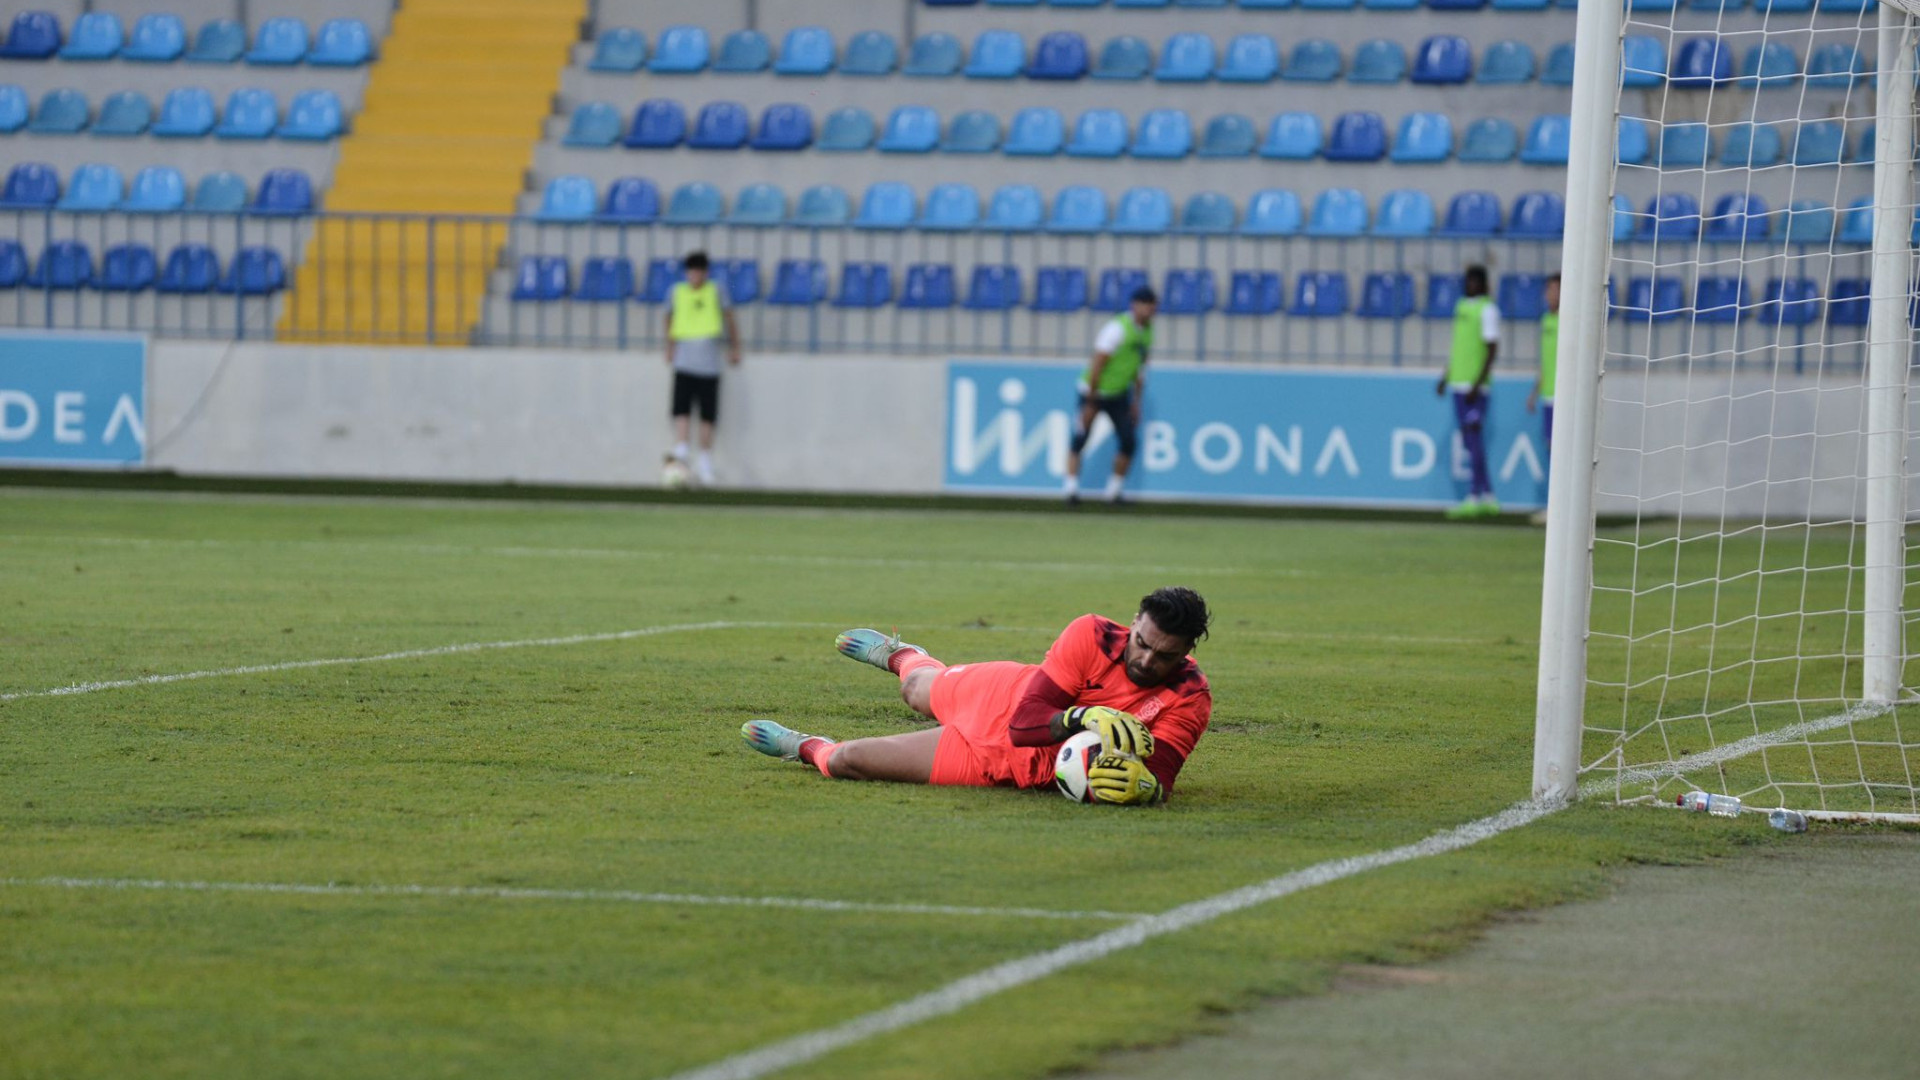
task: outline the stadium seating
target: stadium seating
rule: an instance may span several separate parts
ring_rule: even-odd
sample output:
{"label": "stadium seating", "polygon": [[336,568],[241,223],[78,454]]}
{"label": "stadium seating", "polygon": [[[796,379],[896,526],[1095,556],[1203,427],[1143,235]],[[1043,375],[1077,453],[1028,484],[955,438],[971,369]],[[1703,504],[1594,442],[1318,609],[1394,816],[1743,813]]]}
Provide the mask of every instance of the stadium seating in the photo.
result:
{"label": "stadium seating", "polygon": [[30,116],[30,102],[24,90],[17,85],[0,84],[0,134],[10,134],[25,128]]}
{"label": "stadium seating", "polygon": [[137,293],[152,288],[158,276],[158,261],[151,246],[139,243],[122,243],[110,247],[103,253],[100,273],[93,281],[93,288],[104,292]]}
{"label": "stadium seating", "polygon": [[833,306],[845,308],[874,308],[890,303],[893,297],[891,268],[887,263],[851,261],[842,265],[840,290],[832,301]]}
{"label": "stadium seating", "polygon": [[639,71],[646,63],[647,51],[645,38],[640,31],[623,26],[605,30],[596,38],[594,52],[588,66],[589,70],[625,74]]}
{"label": "stadium seating", "polygon": [[710,44],[706,30],[699,26],[672,26],[660,32],[654,53],[646,63],[647,70],[654,74],[693,74],[706,70],[710,59]]}
{"label": "stadium seating", "polygon": [[746,226],[765,227],[776,225],[784,221],[787,215],[787,200],[784,192],[774,185],[766,183],[750,184],[739,192],[726,219],[730,224]]}
{"label": "stadium seating", "polygon": [[1412,275],[1404,272],[1374,272],[1363,278],[1360,303],[1354,312],[1358,317],[1370,319],[1399,319],[1409,317],[1415,309],[1415,289]]}
{"label": "stadium seating", "polygon": [[1520,152],[1520,161],[1535,165],[1566,165],[1570,147],[1570,119],[1565,115],[1543,115],[1535,119],[1530,126]]}
{"label": "stadium seating", "polygon": [[1007,155],[1024,156],[1052,156],[1061,150],[1065,136],[1064,121],[1059,111],[1044,107],[1029,107],[1019,111],[1013,118],[1003,150]]}
{"label": "stadium seating", "polygon": [[1698,237],[1701,224],[1700,210],[1694,197],[1684,192],[1665,192],[1651,199],[1639,225],[1638,238],[1660,242],[1690,242]]}
{"label": "stadium seating", "polygon": [[224,139],[264,139],[273,134],[279,122],[277,102],[270,91],[257,88],[236,89],[229,97],[220,122],[213,130],[214,137]]}
{"label": "stadium seating", "polygon": [[980,265],[973,268],[963,306],[972,310],[1003,311],[1019,306],[1022,298],[1022,284],[1019,268],[1011,265]]}
{"label": "stadium seating", "polygon": [[565,298],[570,288],[568,263],[564,257],[549,255],[530,255],[521,257],[510,297],[517,301],[553,301]]}
{"label": "stadium seating", "polygon": [[1479,191],[1469,191],[1456,194],[1449,203],[1445,218],[1437,231],[1438,235],[1457,237],[1490,237],[1500,229],[1500,209],[1498,199],[1490,193]]}
{"label": "stadium seating", "polygon": [[1777,235],[1790,244],[1825,246],[1833,239],[1835,228],[1835,216],[1831,207],[1814,200],[1794,200],[1783,213],[1783,224]]}
{"label": "stadium seating", "polygon": [[1558,239],[1564,234],[1565,208],[1561,197],[1550,192],[1528,192],[1515,199],[1507,230],[1509,236],[1542,240]]}
{"label": "stadium seating", "polygon": [[1668,75],[1671,86],[1684,89],[1703,89],[1730,82],[1733,77],[1732,49],[1715,36],[1705,36],[1686,39],[1674,53]]}
{"label": "stadium seating", "polygon": [[1472,57],[1471,48],[1466,39],[1457,35],[1437,35],[1428,38],[1420,44],[1414,55],[1411,82],[1426,84],[1459,84],[1467,82],[1471,75]]}
{"label": "stadium seating", "polygon": [[1749,299],[1745,279],[1735,276],[1703,275],[1696,280],[1695,286],[1693,318],[1698,322],[1719,324],[1737,322],[1746,316]]}
{"label": "stadium seating", "polygon": [[51,90],[43,95],[27,126],[29,132],[37,134],[76,134],[85,129],[90,121],[90,109],[86,98],[78,91],[64,88]]}
{"label": "stadium seating", "polygon": [[179,170],[169,166],[147,166],[137,173],[121,206],[122,211],[144,213],[169,213],[184,209],[186,198],[186,184]]}
{"label": "stadium seating", "polygon": [[751,141],[752,148],[761,151],[795,151],[807,148],[813,141],[813,124],[811,115],[804,105],[787,103],[771,104],[762,112],[757,129]]}
{"label": "stadium seating", "polygon": [[542,220],[553,221],[586,221],[595,215],[595,193],[592,181],[585,176],[567,175],[554,178],[548,183],[536,216]]}
{"label": "stadium seating", "polygon": [[1369,112],[1352,112],[1339,115],[1332,128],[1322,155],[1329,161],[1367,162],[1380,160],[1386,154],[1387,138],[1384,122],[1378,114]]}
{"label": "stadium seating", "polygon": [[332,90],[308,90],[297,95],[289,107],[286,119],[277,127],[275,134],[282,138],[301,140],[322,141],[337,137],[344,129],[341,102]]}
{"label": "stadium seating", "polygon": [[1332,188],[1321,192],[1315,201],[1306,229],[1307,236],[1360,236],[1368,229],[1368,209],[1365,199],[1356,189]]}
{"label": "stadium seating", "polygon": [[971,185],[955,183],[937,185],[929,193],[916,226],[925,229],[953,231],[971,229],[978,224],[980,217],[980,202],[978,194]]}
{"label": "stadium seating", "polygon": [[27,162],[14,165],[9,171],[4,186],[0,186],[0,209],[36,209],[50,207],[57,201],[60,191],[58,176],[51,167],[44,164]]}
{"label": "stadium seating", "polygon": [[230,19],[216,19],[203,25],[195,37],[193,47],[184,57],[188,63],[211,64],[230,64],[238,62],[247,49],[246,30],[238,21]]}
{"label": "stadium seating", "polygon": [[123,27],[118,16],[109,12],[87,11],[76,19],[66,42],[57,54],[61,59],[71,61],[102,61],[114,58],[121,50],[124,39]]}
{"label": "stadium seating", "polygon": [[918,105],[904,105],[895,109],[889,117],[879,139],[878,148],[881,152],[898,153],[928,153],[938,145],[940,135],[940,119],[933,109]]}
{"label": "stadium seating", "polygon": [[1786,89],[1798,84],[1801,71],[1799,59],[1790,44],[1780,41],[1768,41],[1752,45],[1743,56],[1737,80],[1739,86],[1761,89]]}
{"label": "stadium seating", "polygon": [[1077,185],[1062,188],[1056,194],[1046,225],[1047,230],[1058,232],[1096,232],[1105,228],[1109,219],[1105,193],[1097,188]]}
{"label": "stadium seating", "polygon": [[1086,270],[1080,267],[1041,266],[1036,273],[1036,286],[1033,307],[1036,311],[1059,312],[1081,311],[1088,307],[1088,282]]}
{"label": "stadium seating", "polygon": [[116,209],[124,197],[124,181],[120,170],[112,165],[98,164],[86,164],[75,170],[62,197],[56,204],[57,209],[68,212],[102,212]]}
{"label": "stadium seating", "polygon": [[1129,151],[1133,156],[1143,158],[1174,159],[1186,157],[1192,151],[1192,131],[1185,111],[1169,109],[1155,109],[1143,116]]}
{"label": "stadium seating", "polygon": [[253,46],[243,57],[250,65],[279,66],[297,64],[305,58],[309,47],[309,37],[306,25],[298,20],[289,18],[271,18],[262,23],[255,34]]}
{"label": "stadium seating", "polygon": [[1167,272],[1161,295],[1161,312],[1168,315],[1200,315],[1214,310],[1216,304],[1215,277],[1210,271],[1202,269],[1172,269]]}
{"label": "stadium seating", "polygon": [[1234,271],[1230,278],[1228,297],[1224,310],[1228,315],[1266,316],[1278,313],[1282,306],[1282,282],[1279,273],[1268,271]]}
{"label": "stadium seating", "polygon": [[926,264],[913,264],[907,268],[898,306],[905,309],[947,309],[953,307],[956,295],[954,274],[951,266]]}
{"label": "stadium seating", "polygon": [[134,137],[145,133],[152,123],[152,106],[144,94],[133,91],[123,91],[110,95],[102,104],[101,109],[90,130],[93,135],[105,137]]}
{"label": "stadium seating", "polygon": [[1271,37],[1261,34],[1241,34],[1229,41],[1215,76],[1221,81],[1235,83],[1267,83],[1276,78],[1280,71],[1279,50]]}
{"label": "stadium seating", "polygon": [[725,209],[724,200],[719,190],[713,185],[700,180],[678,186],[671,195],[661,220],[667,224],[690,225],[709,225],[720,221]]}
{"label": "stadium seating", "polygon": [[1073,135],[1065,147],[1068,156],[1106,158],[1118,157],[1125,151],[1128,139],[1128,122],[1123,114],[1114,109],[1091,109],[1081,114],[1076,123]]}
{"label": "stadium seating", "polygon": [[1647,124],[1637,117],[1622,116],[1617,119],[1616,140],[1616,159],[1620,164],[1638,165],[1645,164],[1652,155],[1652,143]]}
{"label": "stadium seating", "polygon": [[1512,161],[1518,152],[1519,140],[1518,131],[1510,121],[1501,118],[1489,117],[1476,120],[1469,124],[1463,137],[1457,157],[1460,161],[1469,163],[1502,164]]}
{"label": "stadium seating", "polygon": [[[953,35],[942,32],[933,32],[917,38],[910,47],[907,59],[902,68],[902,73],[909,76],[932,78],[952,77],[959,73],[963,58],[961,44]],[[949,271],[948,284],[951,289],[951,276]],[[913,279],[909,274],[909,286]]]}
{"label": "stadium seating", "polygon": [[1623,38],[1622,55],[1622,85],[1627,88],[1647,88],[1658,87],[1664,82],[1667,68],[1665,48],[1655,37],[1631,34]]}
{"label": "stadium seating", "polygon": [[702,107],[686,140],[686,145],[693,149],[722,150],[737,150],[746,144],[750,128],[749,116],[743,104],[727,101],[714,101]]}
{"label": "stadium seating", "polygon": [[577,108],[570,118],[568,129],[562,140],[563,145],[579,147],[604,148],[613,146],[620,138],[621,122],[618,114],[611,105],[601,102],[588,102]]}
{"label": "stadium seating", "polygon": [[[669,297],[673,286],[684,279],[684,270],[680,260],[668,257],[649,258],[632,297],[641,304],[660,304],[666,302]],[[710,263],[710,274],[715,278],[719,277]]]}
{"label": "stadium seating", "polygon": [[1546,310],[1545,295],[1546,276],[1538,274],[1502,274],[1496,292],[1496,302],[1504,319],[1521,321],[1537,321]]}
{"label": "stadium seating", "polygon": [[219,287],[219,291],[229,294],[248,295],[269,295],[286,288],[286,273],[283,258],[277,250],[263,246],[244,246],[236,252]]}
{"label": "stadium seating", "polygon": [[1298,42],[1289,55],[1281,74],[1282,79],[1290,81],[1329,82],[1339,79],[1341,71],[1341,57],[1337,47],[1331,42],[1318,39],[1311,39]]}
{"label": "stadium seating", "polygon": [[1711,155],[1712,145],[1707,125],[1703,123],[1684,122],[1665,125],[1661,133],[1659,157],[1660,166],[1666,170],[1703,168]]}
{"label": "stadium seating", "polygon": [[1822,301],[1817,281],[1806,278],[1781,279],[1775,278],[1769,280],[1755,309],[1755,318],[1763,324],[1780,325],[1805,325],[1818,322],[1822,312]]}
{"label": "stadium seating", "polygon": [[83,243],[71,240],[55,240],[49,242],[42,250],[28,281],[32,286],[52,291],[68,291],[83,288],[91,282],[93,276],[91,250]]}
{"label": "stadium seating", "polygon": [[857,107],[848,106],[835,110],[826,117],[816,146],[819,150],[834,152],[850,152],[863,151],[872,146],[876,135],[876,127],[872,115]]}
{"label": "stadium seating", "polygon": [[142,15],[135,24],[120,52],[122,60],[153,63],[166,63],[178,60],[185,53],[186,41],[185,25],[178,15],[155,12]]}
{"label": "stadium seating", "polygon": [[1866,76],[1866,64],[1858,50],[1852,44],[1834,43],[1817,47],[1808,54],[1804,83],[1808,88],[1846,90],[1857,80]]}
{"label": "stadium seating", "polygon": [[1231,200],[1218,192],[1198,192],[1188,198],[1182,209],[1177,228],[1180,232],[1192,234],[1227,234],[1233,231],[1235,224],[1235,210]]}
{"label": "stadium seating", "polygon": [[839,72],[845,75],[875,77],[890,75],[898,64],[897,47],[892,37],[877,31],[865,31],[855,35],[849,40],[845,54],[840,63]]}
{"label": "stadium seating", "polygon": [[1120,234],[1155,234],[1167,232],[1173,224],[1172,202],[1166,190],[1152,187],[1134,187],[1124,192],[1116,205],[1111,231]]}
{"label": "stadium seating", "polygon": [[1020,74],[1024,66],[1025,54],[1024,44],[1017,33],[1003,30],[986,30],[977,37],[962,73],[969,78],[1010,79]]}
{"label": "stadium seating", "polygon": [[1843,218],[1838,240],[1843,243],[1862,245],[1872,244],[1873,224],[1873,196],[1863,196],[1851,203]]}
{"label": "stadium seating", "polygon": [[1244,235],[1267,236],[1295,235],[1301,231],[1303,224],[1303,212],[1300,200],[1294,192],[1282,189],[1268,189],[1257,193],[1249,200],[1247,210],[1239,230]]}
{"label": "stadium seating", "polygon": [[1574,53],[1571,41],[1556,45],[1550,50],[1541,70],[1540,82],[1546,85],[1557,86],[1571,86],[1573,77]]}
{"label": "stadium seating", "polygon": [[1348,281],[1343,273],[1309,272],[1300,274],[1296,281],[1296,288],[1293,302],[1288,309],[1288,314],[1298,317],[1314,318],[1333,317],[1345,314],[1349,308]]}
{"label": "stadium seating", "polygon": [[1703,238],[1710,243],[1739,243],[1765,240],[1768,234],[1769,214],[1765,201],[1757,196],[1730,192],[1716,200],[1711,212],[1704,220]]}
{"label": "stadium seating", "polygon": [[11,23],[4,43],[0,45],[0,59],[43,59],[53,56],[61,45],[60,26],[55,16],[49,12],[28,10],[18,13]]}
{"label": "stadium seating", "polygon": [[[723,40],[710,68],[716,73],[747,74],[764,72],[770,67],[772,55],[771,44],[765,36],[756,30],[742,29],[728,34]],[[909,70],[909,74],[918,73]]]}
{"label": "stadium seating", "polygon": [[11,290],[24,284],[29,275],[29,265],[24,251],[19,242],[10,238],[0,238],[0,290]]}
{"label": "stadium seating", "polygon": [[999,187],[990,199],[986,216],[982,224],[983,228],[996,231],[1017,232],[1033,231],[1041,227],[1044,214],[1044,202],[1037,188],[1024,184],[1013,184]]}
{"label": "stadium seating", "polygon": [[1102,271],[1097,283],[1091,307],[1096,311],[1114,313],[1126,310],[1133,292],[1150,284],[1146,271],[1132,268],[1110,268]]}
{"label": "stadium seating", "polygon": [[871,185],[867,190],[853,221],[856,228],[895,230],[906,228],[912,224],[915,213],[915,196],[911,187],[899,182],[883,181]]}
{"label": "stadium seating", "polygon": [[1683,284],[1679,278],[1665,275],[1655,277],[1637,276],[1629,278],[1625,304],[1619,308],[1619,314],[1630,322],[1665,322],[1676,318],[1686,309],[1686,298]]}
{"label": "stadium seating", "polygon": [[1163,45],[1159,61],[1153,72],[1154,79],[1164,82],[1191,82],[1206,81],[1212,77],[1215,61],[1214,44],[1208,36],[1196,33],[1178,33],[1169,37]]}
{"label": "stadium seating", "polygon": [[1080,34],[1068,31],[1059,31],[1043,35],[1036,44],[1031,62],[1027,65],[1026,74],[1029,78],[1045,80],[1075,80],[1087,75],[1088,59],[1086,43]]}
{"label": "stadium seating", "polygon": [[776,74],[791,76],[824,76],[834,69],[836,57],[833,37],[827,30],[817,27],[797,27],[787,31],[772,69]]}
{"label": "stadium seating", "polygon": [[1363,42],[1355,51],[1348,81],[1359,83],[1394,84],[1406,78],[1408,63],[1405,50],[1398,42],[1380,39]]}
{"label": "stadium seating", "polygon": [[1832,121],[1802,122],[1797,129],[1793,145],[1792,160],[1795,165],[1802,166],[1837,164],[1841,161],[1844,143],[1844,130],[1840,123]]}
{"label": "stadium seating", "polygon": [[[609,185],[604,201],[596,214],[592,207],[592,186],[590,180],[585,183],[586,208],[597,220],[614,223],[644,224],[657,220],[660,214],[660,199],[658,189],[652,181],[638,177],[623,177]],[[565,182],[586,181],[586,177],[559,177],[550,182],[539,217],[553,219],[579,219],[585,216],[580,213],[578,201],[580,194],[577,186],[556,194],[556,186]]]}
{"label": "stadium seating", "polygon": [[1408,190],[1396,190],[1383,197],[1373,229],[1373,235],[1396,238],[1412,238],[1428,236],[1433,232],[1435,221],[1435,210],[1430,197],[1424,191]]}
{"label": "stadium seating", "polygon": [[1092,78],[1110,80],[1138,80],[1146,78],[1152,69],[1153,61],[1151,49],[1142,39],[1128,35],[1122,35],[1109,40],[1101,49],[1090,73]]}
{"label": "stadium seating", "polygon": [[306,214],[314,208],[312,181],[305,172],[295,169],[273,169],[264,175],[249,210],[257,214]]}
{"label": "stadium seating", "polygon": [[1196,153],[1200,157],[1247,157],[1253,153],[1258,140],[1252,121],[1246,117],[1236,114],[1222,114],[1209,120],[1204,130]]}
{"label": "stadium seating", "polygon": [[623,256],[595,256],[586,258],[582,264],[580,280],[574,294],[576,300],[597,303],[625,301],[634,295],[634,270],[631,260]]}
{"label": "stadium seating", "polygon": [[306,58],[308,65],[327,67],[357,67],[369,62],[373,55],[371,35],[365,23],[355,18],[331,19],[323,24],[315,37],[312,48]]}
{"label": "stadium seating", "polygon": [[1871,279],[1836,279],[1827,306],[1827,320],[1831,325],[1848,326],[1866,326],[1869,320]]}
{"label": "stadium seating", "polygon": [[1488,46],[1482,57],[1476,81],[1484,85],[1517,84],[1532,82],[1535,76],[1536,62],[1533,50],[1521,41],[1503,40]]}
{"label": "stadium seating", "polygon": [[1270,121],[1267,136],[1259,148],[1259,155],[1265,158],[1288,160],[1305,160],[1319,156],[1323,143],[1321,122],[1317,115],[1300,112],[1279,113]]}
{"label": "stadium seating", "polygon": [[1445,161],[1452,155],[1453,139],[1451,120],[1443,113],[1415,112],[1404,116],[1393,143],[1391,160],[1400,163],[1429,163]]}
{"label": "stadium seating", "polygon": [[686,137],[686,116],[679,102],[668,99],[651,99],[641,103],[637,109],[632,124],[624,141],[627,147],[633,149],[664,149],[679,145]]}
{"label": "stadium seating", "polygon": [[217,255],[209,246],[199,243],[183,243],[176,246],[169,254],[154,288],[161,293],[192,295],[211,293],[218,283],[220,271]]}
{"label": "stadium seating", "polygon": [[797,204],[793,220],[797,224],[815,227],[829,227],[843,225],[851,218],[851,203],[845,192],[836,186],[829,184],[819,184],[811,187],[802,192]]}
{"label": "stadium seating", "polygon": [[228,171],[219,171],[202,176],[195,186],[193,198],[189,208],[194,211],[204,213],[239,213],[248,206],[248,190],[245,180],[236,174]]}

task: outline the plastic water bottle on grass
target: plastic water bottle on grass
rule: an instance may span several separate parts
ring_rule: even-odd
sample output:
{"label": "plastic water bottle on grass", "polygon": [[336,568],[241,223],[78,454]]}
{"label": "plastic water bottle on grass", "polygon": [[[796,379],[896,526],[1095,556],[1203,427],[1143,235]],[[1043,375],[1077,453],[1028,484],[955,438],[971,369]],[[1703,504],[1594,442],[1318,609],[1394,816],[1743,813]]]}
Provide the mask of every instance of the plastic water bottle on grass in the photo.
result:
{"label": "plastic water bottle on grass", "polygon": [[1696,790],[1687,792],[1676,799],[1676,805],[1687,810],[1697,812],[1705,812],[1715,816],[1728,817],[1737,817],[1743,808],[1740,799],[1733,796],[1708,793]]}
{"label": "plastic water bottle on grass", "polygon": [[1808,820],[1803,813],[1785,808],[1776,808],[1769,813],[1769,822],[1772,827],[1780,831],[1790,833],[1802,833],[1808,830]]}

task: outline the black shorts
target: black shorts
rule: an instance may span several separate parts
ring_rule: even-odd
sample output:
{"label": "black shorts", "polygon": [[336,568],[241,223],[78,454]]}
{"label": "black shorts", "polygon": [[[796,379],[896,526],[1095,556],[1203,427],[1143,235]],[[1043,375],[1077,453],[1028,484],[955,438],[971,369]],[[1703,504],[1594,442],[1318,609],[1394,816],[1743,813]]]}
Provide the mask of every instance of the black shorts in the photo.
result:
{"label": "black shorts", "polygon": [[689,416],[697,405],[701,418],[708,423],[717,423],[719,376],[700,376],[675,370],[673,378],[671,416],[676,417]]}
{"label": "black shorts", "polygon": [[[1106,414],[1113,426],[1120,453],[1131,456],[1136,450],[1137,433],[1133,415],[1134,400],[1132,390],[1113,396],[1102,396],[1083,391],[1080,402],[1084,406],[1091,405],[1100,413]],[[1076,431],[1070,447],[1077,453],[1083,450],[1091,434],[1091,423],[1086,428]]]}

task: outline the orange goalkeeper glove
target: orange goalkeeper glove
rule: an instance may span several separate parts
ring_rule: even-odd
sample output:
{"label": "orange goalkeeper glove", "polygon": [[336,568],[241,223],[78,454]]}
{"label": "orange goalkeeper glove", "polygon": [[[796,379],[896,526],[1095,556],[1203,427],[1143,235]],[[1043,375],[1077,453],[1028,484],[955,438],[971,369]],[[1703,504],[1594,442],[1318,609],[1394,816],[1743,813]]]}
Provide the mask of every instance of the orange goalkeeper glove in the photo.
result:
{"label": "orange goalkeeper glove", "polygon": [[1157,779],[1140,758],[1128,754],[1104,753],[1095,759],[1088,769],[1088,786],[1094,801],[1114,805],[1151,805],[1161,800],[1163,791]]}

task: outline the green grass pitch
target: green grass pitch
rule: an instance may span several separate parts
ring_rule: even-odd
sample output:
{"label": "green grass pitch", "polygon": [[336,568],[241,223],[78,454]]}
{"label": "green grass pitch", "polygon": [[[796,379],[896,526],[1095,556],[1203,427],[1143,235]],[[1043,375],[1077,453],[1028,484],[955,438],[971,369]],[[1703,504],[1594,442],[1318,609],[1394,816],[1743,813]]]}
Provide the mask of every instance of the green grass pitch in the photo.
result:
{"label": "green grass pitch", "polygon": [[[665,1076],[879,1009],[972,972],[1112,928],[1112,919],[787,908],[588,898],[65,888],[44,879],[595,891],[1149,914],[1336,857],[1376,852],[1495,811],[1528,794],[1541,535],[1535,530],[1398,523],[1140,515],[419,502],[11,492],[0,492],[0,694],[164,674],[711,623],[644,636],[271,671],[0,701],[0,1076],[16,1077]],[[1033,1077],[1089,1060],[1099,1049],[1169,1040],[1259,996],[1315,992],[1344,963],[1414,961],[1460,944],[1494,913],[1593,892],[1622,860],[1689,861],[1776,839],[1762,824],[1586,805],[1464,851],[1372,872],[1152,942],[793,1070],[791,1076]],[[949,662],[1039,658],[1059,627],[1086,610],[1124,617],[1149,588],[1175,582],[1199,588],[1216,609],[1216,633],[1196,653],[1215,687],[1215,720],[1166,808],[1114,812],[1037,794],[836,783],[748,752],[736,731],[754,715],[845,738],[911,730],[891,679],[832,652],[838,628],[892,626]]]}

